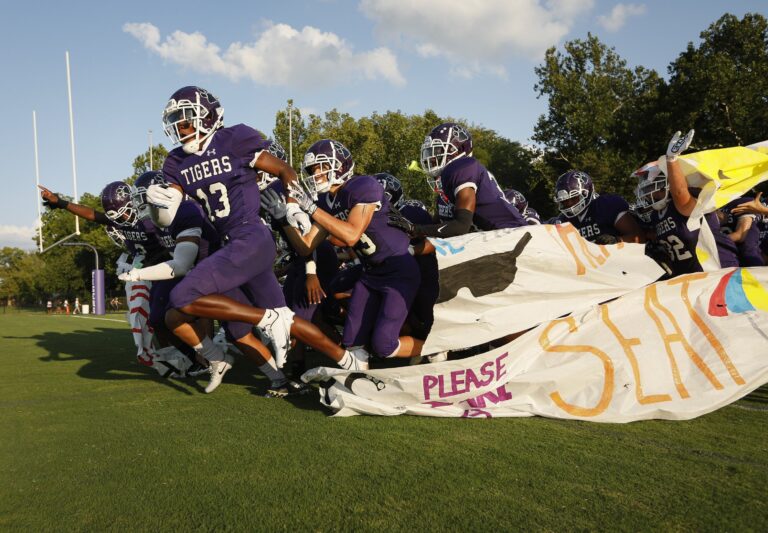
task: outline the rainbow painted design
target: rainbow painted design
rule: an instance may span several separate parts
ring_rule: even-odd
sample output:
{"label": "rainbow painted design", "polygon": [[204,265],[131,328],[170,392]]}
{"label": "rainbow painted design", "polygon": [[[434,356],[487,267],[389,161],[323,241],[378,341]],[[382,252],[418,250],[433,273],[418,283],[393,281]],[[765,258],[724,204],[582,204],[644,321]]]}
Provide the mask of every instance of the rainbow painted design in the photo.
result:
{"label": "rainbow painted design", "polygon": [[737,314],[756,310],[768,311],[768,292],[746,268],[737,268],[722,277],[710,299],[708,313],[712,316],[728,316],[729,312]]}

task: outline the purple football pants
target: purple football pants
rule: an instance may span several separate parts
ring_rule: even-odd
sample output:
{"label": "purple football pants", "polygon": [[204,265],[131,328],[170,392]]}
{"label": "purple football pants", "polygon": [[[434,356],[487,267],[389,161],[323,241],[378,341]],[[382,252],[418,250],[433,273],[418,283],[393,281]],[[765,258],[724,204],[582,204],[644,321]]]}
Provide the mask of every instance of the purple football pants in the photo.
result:
{"label": "purple football pants", "polygon": [[[284,296],[272,269],[276,253],[274,242],[268,229],[262,224],[240,226],[236,235],[230,234],[230,240],[221,248],[195,266],[176,286],[170,293],[170,307],[181,308],[204,296],[215,294],[224,295],[244,304],[266,309],[286,306]],[[224,326],[235,340],[241,338],[251,331],[252,324],[236,322],[229,322]]]}
{"label": "purple football pants", "polygon": [[380,265],[366,268],[354,287],[349,302],[347,319],[345,323],[342,344],[347,347],[369,345],[376,356],[383,357],[393,356],[399,345],[399,335],[419,287],[420,279],[419,269],[414,258],[409,255],[386,258]]}

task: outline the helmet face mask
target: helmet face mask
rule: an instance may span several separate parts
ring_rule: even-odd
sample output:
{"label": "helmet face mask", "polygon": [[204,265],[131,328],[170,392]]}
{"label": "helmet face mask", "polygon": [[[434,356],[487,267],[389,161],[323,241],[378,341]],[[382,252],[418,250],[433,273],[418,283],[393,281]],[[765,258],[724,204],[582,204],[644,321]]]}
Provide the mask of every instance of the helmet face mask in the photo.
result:
{"label": "helmet face mask", "polygon": [[127,227],[135,225],[139,221],[138,211],[134,205],[132,198],[133,194],[133,189],[128,185],[119,181],[108,184],[102,192],[101,197],[102,206],[107,217],[113,222],[120,226]]}
{"label": "helmet face mask", "polygon": [[567,218],[573,218],[577,217],[583,213],[595,197],[594,187],[590,176],[584,172],[576,170],[572,170],[565,173],[559,177],[556,182],[554,200],[560,212]]}
{"label": "helmet face mask", "polygon": [[472,155],[472,140],[468,131],[460,125],[455,123],[444,123],[434,128],[425,139],[421,146],[420,159],[421,167],[428,177],[428,181],[433,189],[437,189],[434,180],[450,162],[461,157]]}
{"label": "helmet face mask", "polygon": [[391,206],[398,208],[402,205],[404,198],[402,185],[399,179],[393,175],[385,172],[381,173],[378,173],[373,176],[383,187],[385,196],[388,198]]}
{"label": "helmet face mask", "polygon": [[338,141],[327,139],[323,139],[313,144],[305,154],[302,165],[302,183],[309,194],[317,201],[318,194],[330,191],[332,187],[342,185],[353,175],[354,165],[350,151]]}
{"label": "helmet face mask", "polygon": [[199,151],[203,143],[219,128],[223,126],[223,110],[217,98],[207,91],[199,87],[187,86],[176,91],[169,100],[163,113],[163,123],[164,131],[174,144],[182,144],[185,153],[193,153]]}
{"label": "helmet face mask", "polygon": [[667,177],[656,163],[650,163],[633,172],[631,176],[638,179],[638,184],[636,190],[637,204],[639,208],[647,208],[658,211],[665,209],[669,200],[669,186]]}
{"label": "helmet face mask", "polygon": [[111,226],[105,226],[106,233],[115,246],[122,248],[125,247],[125,243],[126,239],[124,234],[116,228]]}

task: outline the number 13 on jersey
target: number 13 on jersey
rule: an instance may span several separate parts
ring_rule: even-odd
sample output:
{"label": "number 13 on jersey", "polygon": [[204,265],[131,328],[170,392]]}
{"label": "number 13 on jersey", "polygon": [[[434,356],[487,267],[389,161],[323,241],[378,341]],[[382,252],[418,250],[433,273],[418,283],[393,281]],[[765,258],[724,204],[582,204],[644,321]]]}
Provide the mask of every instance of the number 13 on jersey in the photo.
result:
{"label": "number 13 on jersey", "polygon": [[[213,183],[208,188],[209,196],[201,188],[196,191],[196,196],[201,200],[204,205],[207,214],[212,223],[217,218],[226,218],[230,213],[230,206],[226,186],[221,183]],[[214,209],[211,204],[211,201],[216,201],[219,208]]]}

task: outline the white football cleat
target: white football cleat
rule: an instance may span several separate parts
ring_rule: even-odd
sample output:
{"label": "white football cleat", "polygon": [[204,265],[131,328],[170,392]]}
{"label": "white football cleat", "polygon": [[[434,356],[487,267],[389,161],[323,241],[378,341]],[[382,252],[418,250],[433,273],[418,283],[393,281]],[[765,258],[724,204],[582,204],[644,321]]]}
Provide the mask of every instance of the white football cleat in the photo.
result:
{"label": "white football cleat", "polygon": [[209,366],[208,370],[210,374],[210,379],[209,383],[205,388],[205,393],[212,393],[221,383],[224,375],[228,370],[232,368],[233,359],[229,356],[225,355],[224,359],[220,361],[209,361]]}
{"label": "white football cleat", "polygon": [[346,370],[358,370],[363,371],[369,369],[369,362],[370,354],[362,347],[355,347],[347,349],[347,353],[349,356],[347,365],[339,365]]}

